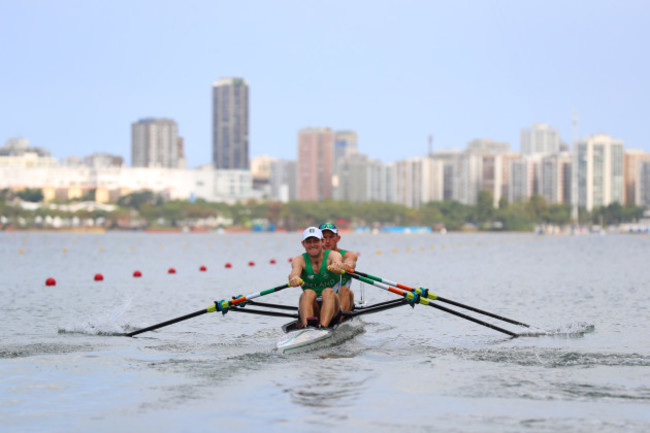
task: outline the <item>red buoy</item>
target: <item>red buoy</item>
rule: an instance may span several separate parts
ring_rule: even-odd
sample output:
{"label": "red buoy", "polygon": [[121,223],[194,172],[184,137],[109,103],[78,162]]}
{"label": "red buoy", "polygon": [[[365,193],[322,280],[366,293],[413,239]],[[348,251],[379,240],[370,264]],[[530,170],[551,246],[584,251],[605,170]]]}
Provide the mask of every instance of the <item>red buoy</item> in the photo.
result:
{"label": "red buoy", "polygon": [[175,274],[176,272],[175,268],[169,268],[168,273],[171,274]]}
{"label": "red buoy", "polygon": [[135,272],[134,270],[133,277],[141,277],[142,275],[141,271],[137,270]]}
{"label": "red buoy", "polygon": [[225,264],[225,268],[230,268],[232,267],[231,262],[230,264],[229,262]]}
{"label": "red buoy", "polygon": [[270,264],[275,264],[276,262],[276,260],[275,259],[271,259],[270,262]]}
{"label": "red buoy", "polygon": [[199,270],[202,271],[206,271],[207,269],[207,267],[203,265],[201,265]]}
{"label": "red buoy", "polygon": [[248,265],[250,266],[254,266],[256,264],[252,261],[249,261]]}
{"label": "red buoy", "polygon": [[45,283],[47,287],[48,286],[54,286],[56,285],[56,281],[55,279],[50,277],[51,278],[47,278]]}
{"label": "red buoy", "polygon": [[101,273],[97,273],[96,275],[95,273],[94,280],[97,281],[103,281],[104,278],[102,274]]}

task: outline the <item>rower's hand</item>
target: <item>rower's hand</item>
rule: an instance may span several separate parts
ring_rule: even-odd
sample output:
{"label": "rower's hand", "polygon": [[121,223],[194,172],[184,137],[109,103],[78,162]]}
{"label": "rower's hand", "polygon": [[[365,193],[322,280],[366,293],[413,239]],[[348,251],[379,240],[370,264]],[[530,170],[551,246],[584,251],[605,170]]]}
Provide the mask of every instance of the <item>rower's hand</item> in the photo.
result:
{"label": "rower's hand", "polygon": [[342,263],[336,262],[335,262],[328,266],[328,270],[335,273],[344,274],[349,271],[353,271],[354,269],[350,266]]}
{"label": "rower's hand", "polygon": [[289,285],[293,287],[301,286],[305,283],[304,282],[301,278],[297,276],[294,276],[289,278]]}

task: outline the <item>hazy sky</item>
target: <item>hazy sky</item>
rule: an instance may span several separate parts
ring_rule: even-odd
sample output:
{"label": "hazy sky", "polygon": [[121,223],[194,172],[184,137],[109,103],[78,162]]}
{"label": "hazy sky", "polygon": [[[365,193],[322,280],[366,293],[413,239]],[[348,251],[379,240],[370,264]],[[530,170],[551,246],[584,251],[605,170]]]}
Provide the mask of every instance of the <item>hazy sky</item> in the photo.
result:
{"label": "hazy sky", "polygon": [[520,130],[540,121],[559,129],[562,140],[572,141],[572,109],[578,110],[580,137],[602,132],[624,140],[626,148],[650,149],[650,1],[499,0],[455,1],[352,1],[276,1],[0,0],[0,145],[13,136],[27,137],[33,146],[48,148],[56,158],[102,152],[120,154],[130,163],[130,129],[133,122],[146,117],[170,117],[178,122],[190,168],[211,162],[211,84],[221,77],[236,76],[246,78],[250,87],[250,154],[295,159],[297,130],[311,125],[358,131],[360,151],[385,162],[426,154],[428,134],[434,135],[434,149],[464,148],[467,142],[478,137],[510,142],[512,149],[518,152]]}

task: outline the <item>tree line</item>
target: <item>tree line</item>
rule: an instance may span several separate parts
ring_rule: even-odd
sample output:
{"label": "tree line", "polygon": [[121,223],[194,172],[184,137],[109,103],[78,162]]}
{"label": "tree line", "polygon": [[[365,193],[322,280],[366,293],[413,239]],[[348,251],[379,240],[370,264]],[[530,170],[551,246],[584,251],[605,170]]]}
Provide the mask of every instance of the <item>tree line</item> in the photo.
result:
{"label": "tree line", "polygon": [[[202,200],[190,201],[167,200],[162,196],[151,191],[142,191],[131,193],[120,198],[114,211],[86,211],[68,212],[41,207],[35,210],[26,210],[11,204],[17,198],[38,203],[43,197],[36,191],[28,190],[15,193],[4,189],[0,194],[0,216],[10,221],[20,218],[28,222],[47,215],[71,218],[94,219],[100,218],[108,229],[124,227],[123,222],[136,219],[141,222],[139,227],[169,227],[190,226],[198,220],[228,221],[220,224],[249,228],[264,222],[264,230],[271,226],[280,229],[295,230],[328,221],[344,227],[409,226],[426,226],[451,230],[473,229],[503,231],[529,231],[540,225],[551,225],[564,226],[572,224],[570,204],[550,204],[541,196],[532,196],[528,201],[510,203],[503,196],[495,208],[493,194],[487,190],[480,191],[475,205],[467,205],[454,201],[429,202],[416,209],[392,203],[372,202],[356,204],[344,201],[325,200],[317,202],[292,201],[287,203],[251,200],[244,203],[231,204],[207,202]],[[644,209],[636,206],[614,203],[607,206],[595,208],[590,212],[579,208],[579,225],[595,224],[605,226],[636,221],[643,216]]]}

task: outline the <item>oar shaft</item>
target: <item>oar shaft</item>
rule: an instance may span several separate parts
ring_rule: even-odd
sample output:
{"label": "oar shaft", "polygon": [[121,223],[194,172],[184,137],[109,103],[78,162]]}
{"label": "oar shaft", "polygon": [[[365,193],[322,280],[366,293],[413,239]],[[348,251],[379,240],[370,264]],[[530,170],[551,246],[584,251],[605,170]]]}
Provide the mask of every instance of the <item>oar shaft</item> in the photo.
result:
{"label": "oar shaft", "polygon": [[448,299],[438,296],[437,300],[457,306],[462,308],[482,314],[491,317],[513,324],[525,327],[530,328],[530,325],[511,319],[483,310],[467,305]]}
{"label": "oar shaft", "polygon": [[241,296],[235,299],[228,301],[224,300],[216,302],[205,309],[201,310],[163,322],[138,330],[122,335],[131,337],[139,334],[145,332],[157,329],[210,312],[221,311],[225,314],[225,313],[231,306],[239,304],[255,298],[279,291],[291,286],[288,284],[284,284],[279,286],[252,294],[247,296]]}
{"label": "oar shaft", "polygon": [[[448,299],[439,296],[429,292],[428,298],[433,299],[453,305],[500,320],[513,324],[525,327],[530,328],[528,324],[493,313]],[[353,272],[375,281],[381,282],[392,285],[396,287],[420,294],[422,289],[414,288],[391,281],[387,279],[356,271]]]}
{"label": "oar shaft", "polygon": [[209,308],[201,310],[182,316],[157,324],[138,330],[129,333],[123,334],[126,336],[132,337],[141,333],[157,329],[163,327],[185,320],[204,314],[210,312]]}
{"label": "oar shaft", "polygon": [[285,289],[291,286],[287,283],[282,285],[269,289],[251,294],[246,296],[241,296],[235,299],[230,300],[226,301],[227,300],[219,301],[218,304],[225,310],[231,306],[239,304],[247,301],[253,299]]}
{"label": "oar shaft", "polygon": [[[419,298],[419,304],[427,305],[468,320],[514,337],[518,337],[518,334],[489,323],[464,314],[433,303],[429,299],[423,298]],[[391,292],[402,296],[410,300],[413,295],[413,292],[405,292],[390,286],[384,283],[352,273],[353,278],[359,279],[359,280]],[[410,293],[411,297],[408,297]]]}
{"label": "oar shaft", "polygon": [[457,311],[432,303],[425,299],[427,305],[457,316],[473,322],[479,324],[506,334],[516,338],[516,337],[520,336],[517,333],[510,331],[492,324],[475,318],[471,316],[466,315]]}

